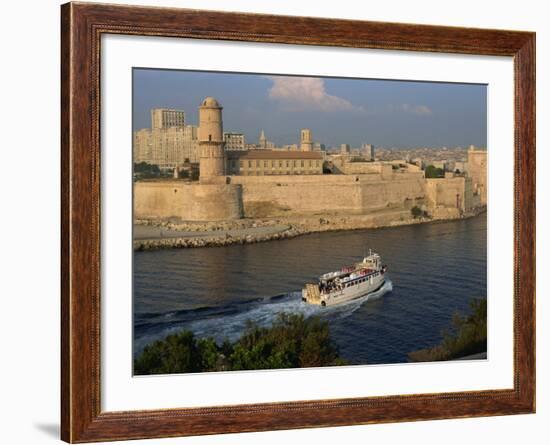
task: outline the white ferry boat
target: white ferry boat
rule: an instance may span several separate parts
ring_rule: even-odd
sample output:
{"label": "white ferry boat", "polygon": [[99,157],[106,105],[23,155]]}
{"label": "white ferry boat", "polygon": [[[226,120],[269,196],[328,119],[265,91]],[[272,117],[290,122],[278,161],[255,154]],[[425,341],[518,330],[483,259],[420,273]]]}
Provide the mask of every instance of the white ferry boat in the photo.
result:
{"label": "white ferry boat", "polygon": [[385,274],[387,270],[387,266],[381,264],[381,256],[377,253],[369,250],[369,255],[365,256],[362,261],[353,265],[344,267],[339,271],[326,273],[320,276],[318,283],[307,283],[302,291],[302,300],[307,303],[325,306],[330,306],[342,303],[365,296],[380,289],[385,283]]}

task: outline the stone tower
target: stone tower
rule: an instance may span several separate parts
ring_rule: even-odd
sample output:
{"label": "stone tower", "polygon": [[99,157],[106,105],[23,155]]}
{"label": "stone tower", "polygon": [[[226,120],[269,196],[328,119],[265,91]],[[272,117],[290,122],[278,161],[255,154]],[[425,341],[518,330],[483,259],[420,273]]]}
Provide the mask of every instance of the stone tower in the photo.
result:
{"label": "stone tower", "polygon": [[200,152],[200,182],[211,182],[219,177],[225,176],[226,172],[226,163],[225,144],[223,136],[222,108],[216,99],[212,97],[206,97],[199,108],[199,123],[198,136]]}
{"label": "stone tower", "polygon": [[262,128],[261,133],[259,139],[259,144],[260,148],[265,149],[267,148],[267,139],[265,135],[264,131]]}
{"label": "stone tower", "polygon": [[300,145],[301,151],[308,151],[308,152],[313,150],[313,147],[312,134],[310,129],[301,129]]}
{"label": "stone tower", "polygon": [[474,192],[480,195],[480,204],[487,204],[487,150],[478,149],[472,145],[471,145],[468,151],[467,166],[468,174],[472,179]]}

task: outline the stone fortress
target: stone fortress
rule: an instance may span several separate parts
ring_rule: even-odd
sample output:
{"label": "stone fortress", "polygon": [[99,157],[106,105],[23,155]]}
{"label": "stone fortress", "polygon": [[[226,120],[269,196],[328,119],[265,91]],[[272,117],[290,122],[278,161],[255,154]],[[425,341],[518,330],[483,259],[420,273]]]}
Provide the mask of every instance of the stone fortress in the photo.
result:
{"label": "stone fortress", "polygon": [[[486,180],[487,152],[471,146],[468,152],[468,174],[446,172],[444,178],[425,178],[424,170],[410,163],[373,161],[374,151],[373,146],[365,144],[372,158],[367,160],[352,160],[343,146],[340,154],[330,155],[315,148],[311,130],[303,128],[300,133],[300,145],[290,148],[226,149],[227,135],[223,131],[222,107],[215,98],[206,97],[199,108],[198,144],[200,159],[200,178],[195,182],[178,179],[143,180],[134,183],[134,218],[140,220],[155,220],[172,219],[197,222],[238,220],[244,218],[279,218],[303,216],[358,215],[379,215],[383,225],[397,218],[410,217],[412,207],[418,207],[435,219],[457,218],[474,214],[484,209],[487,202]],[[263,129],[260,144],[268,145]],[[166,118],[175,119],[179,117],[169,114]],[[235,139],[233,143],[240,144],[241,140]]]}

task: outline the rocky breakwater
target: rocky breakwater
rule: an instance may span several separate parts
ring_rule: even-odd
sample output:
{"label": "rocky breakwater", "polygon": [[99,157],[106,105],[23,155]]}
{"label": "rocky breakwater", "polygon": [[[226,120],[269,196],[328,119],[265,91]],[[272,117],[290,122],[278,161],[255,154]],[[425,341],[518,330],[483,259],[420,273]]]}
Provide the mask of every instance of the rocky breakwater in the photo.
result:
{"label": "rocky breakwater", "polygon": [[269,219],[251,219],[219,222],[203,223],[167,221],[136,220],[136,228],[143,226],[153,229],[150,236],[145,235],[138,239],[134,238],[134,249],[139,251],[163,248],[184,248],[226,246],[236,244],[248,244],[267,241],[287,239],[306,234],[330,231],[353,230],[421,223],[430,220],[426,218],[412,218],[410,211],[398,210],[383,212],[366,215],[353,215],[341,216],[337,215],[309,216]]}
{"label": "rocky breakwater", "polygon": [[134,240],[134,249],[139,251],[163,248],[186,248],[226,246],[236,244],[248,244],[267,241],[291,238],[300,234],[294,227],[290,227],[279,232],[264,234],[248,234],[234,235],[227,233],[222,235],[216,234],[188,237],[173,237],[154,239]]}
{"label": "rocky breakwater", "polygon": [[[134,250],[140,251],[164,248],[187,248],[227,246],[237,244],[249,244],[268,241],[288,239],[305,234],[333,231],[371,229],[377,228],[426,223],[454,219],[468,218],[484,212],[486,208],[479,208],[467,213],[455,214],[436,217],[428,216],[413,217],[410,210],[389,210],[377,212],[366,215],[314,215],[267,219],[245,219],[230,221],[200,223],[196,222],[185,222],[170,220],[163,221],[151,220],[136,220],[134,232]],[[137,228],[146,228],[145,234],[136,238]]]}

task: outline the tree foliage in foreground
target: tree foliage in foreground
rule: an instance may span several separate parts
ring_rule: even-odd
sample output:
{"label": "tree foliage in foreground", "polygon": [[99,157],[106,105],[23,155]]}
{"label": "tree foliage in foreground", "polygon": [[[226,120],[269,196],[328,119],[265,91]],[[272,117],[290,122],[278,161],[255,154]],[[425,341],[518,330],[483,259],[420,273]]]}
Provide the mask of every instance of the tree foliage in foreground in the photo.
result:
{"label": "tree foliage in foreground", "polygon": [[243,334],[234,344],[226,341],[220,346],[212,338],[198,339],[189,331],[182,331],[146,346],[134,363],[134,371],[137,375],[235,370],[270,369],[329,366],[347,364],[339,357],[337,348],[330,339],[328,322],[316,317],[306,318],[302,315],[284,313],[279,315],[271,327],[266,328],[250,322]]}
{"label": "tree foliage in foreground", "polygon": [[487,351],[487,299],[472,299],[470,302],[470,314],[466,316],[458,314],[454,315],[453,319],[454,333],[445,332],[441,343],[435,347],[416,351],[409,353],[409,360],[417,362],[450,360]]}

